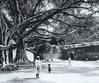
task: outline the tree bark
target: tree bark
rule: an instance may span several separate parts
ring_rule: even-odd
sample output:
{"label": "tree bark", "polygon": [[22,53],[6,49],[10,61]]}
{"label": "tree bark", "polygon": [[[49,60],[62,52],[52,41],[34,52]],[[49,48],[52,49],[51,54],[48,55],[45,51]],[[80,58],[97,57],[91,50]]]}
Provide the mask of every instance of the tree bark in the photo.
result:
{"label": "tree bark", "polygon": [[[0,64],[3,66],[2,54],[2,51],[0,49]],[[0,29],[0,46],[2,43],[2,35],[1,26]]]}
{"label": "tree bark", "polygon": [[5,58],[5,62],[7,65],[7,56],[6,51],[4,51]]}
{"label": "tree bark", "polygon": [[2,51],[0,51],[0,63],[3,67],[2,55]]}
{"label": "tree bark", "polygon": [[10,49],[8,52],[8,55],[9,63],[13,63],[13,50]]}
{"label": "tree bark", "polygon": [[16,54],[16,58],[15,56],[14,62],[18,62],[21,61],[25,63],[25,61],[29,61],[26,55],[25,45],[23,41],[20,39],[18,43]]}

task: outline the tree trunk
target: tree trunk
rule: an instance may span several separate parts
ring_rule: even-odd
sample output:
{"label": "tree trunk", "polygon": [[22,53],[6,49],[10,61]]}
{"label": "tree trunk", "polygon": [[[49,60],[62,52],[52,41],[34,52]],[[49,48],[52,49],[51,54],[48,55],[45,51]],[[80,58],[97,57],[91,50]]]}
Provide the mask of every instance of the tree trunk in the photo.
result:
{"label": "tree trunk", "polygon": [[0,63],[3,67],[2,55],[2,51],[0,51]]}
{"label": "tree trunk", "polygon": [[29,61],[26,55],[25,45],[21,39],[18,43],[17,47],[16,56],[14,60],[16,62],[23,61],[21,62]]}
{"label": "tree trunk", "polygon": [[[2,54],[2,51],[0,49],[0,64],[3,66]],[[1,26],[0,29],[0,45],[2,45],[2,35]]]}
{"label": "tree trunk", "polygon": [[10,49],[8,52],[8,55],[9,63],[13,63],[13,50]]}
{"label": "tree trunk", "polygon": [[5,58],[5,62],[7,65],[7,56],[6,51],[4,51]]}

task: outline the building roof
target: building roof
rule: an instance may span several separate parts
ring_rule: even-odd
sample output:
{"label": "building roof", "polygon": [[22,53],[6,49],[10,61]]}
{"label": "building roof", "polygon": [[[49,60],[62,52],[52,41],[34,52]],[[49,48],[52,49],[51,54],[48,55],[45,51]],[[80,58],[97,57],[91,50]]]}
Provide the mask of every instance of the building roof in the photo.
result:
{"label": "building roof", "polygon": [[99,45],[99,41],[96,41],[92,42],[85,42],[77,44],[66,45],[62,46],[66,49],[73,48],[86,47],[91,46],[95,46]]}

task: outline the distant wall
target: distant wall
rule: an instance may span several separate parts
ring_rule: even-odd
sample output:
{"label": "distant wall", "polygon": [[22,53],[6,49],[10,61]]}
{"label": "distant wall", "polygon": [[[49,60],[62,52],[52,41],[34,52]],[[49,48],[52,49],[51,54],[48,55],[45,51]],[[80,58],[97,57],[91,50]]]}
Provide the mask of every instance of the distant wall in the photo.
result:
{"label": "distant wall", "polygon": [[88,47],[74,48],[73,50],[75,53],[75,59],[78,60],[88,60],[86,59],[91,60],[98,60],[99,58],[99,46],[88,46]]}
{"label": "distant wall", "polygon": [[86,47],[82,47],[69,49],[68,50],[61,47],[61,49],[60,56],[61,54],[60,59],[62,59],[67,60],[69,56],[70,56],[73,51],[74,53],[72,58],[74,58],[74,60],[98,60],[99,58],[99,46],[88,46]]}

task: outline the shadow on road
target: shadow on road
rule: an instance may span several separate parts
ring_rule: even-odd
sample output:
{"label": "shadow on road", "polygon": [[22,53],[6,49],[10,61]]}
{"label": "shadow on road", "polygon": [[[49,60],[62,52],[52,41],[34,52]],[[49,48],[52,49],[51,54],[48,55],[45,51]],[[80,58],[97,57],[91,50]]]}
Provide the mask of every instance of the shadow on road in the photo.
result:
{"label": "shadow on road", "polygon": [[3,83],[55,83],[53,82],[46,81],[39,79],[41,78],[27,78],[21,79],[15,78],[9,81]]}

